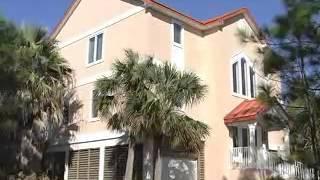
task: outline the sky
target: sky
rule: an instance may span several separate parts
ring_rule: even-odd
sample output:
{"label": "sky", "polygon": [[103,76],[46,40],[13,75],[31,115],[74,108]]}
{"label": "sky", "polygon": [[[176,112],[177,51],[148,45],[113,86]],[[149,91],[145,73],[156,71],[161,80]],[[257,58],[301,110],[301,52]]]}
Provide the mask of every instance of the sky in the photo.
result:
{"label": "sky", "polygon": [[[187,14],[199,19],[207,19],[219,15],[221,15],[228,11],[243,7],[249,8],[251,12],[256,19],[259,25],[266,25],[270,24],[275,16],[284,12],[284,8],[282,5],[281,0],[160,0],[160,1],[173,7]],[[71,4],[72,0],[0,0],[0,14],[18,23],[27,23],[44,26],[50,31],[51,31],[62,17],[67,8]]]}

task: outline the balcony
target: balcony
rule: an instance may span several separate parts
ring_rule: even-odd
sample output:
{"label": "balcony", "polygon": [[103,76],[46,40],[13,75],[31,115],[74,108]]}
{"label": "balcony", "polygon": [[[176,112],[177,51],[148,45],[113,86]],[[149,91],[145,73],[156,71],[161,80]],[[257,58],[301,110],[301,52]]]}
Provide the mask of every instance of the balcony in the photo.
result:
{"label": "balcony", "polygon": [[233,169],[237,169],[243,171],[247,170],[274,176],[280,176],[285,179],[295,178],[307,180],[313,179],[313,170],[308,168],[300,162],[290,162],[285,159],[290,155],[289,130],[283,127],[278,123],[274,123],[269,119],[267,115],[272,115],[276,114],[284,120],[288,119],[282,107],[269,107],[265,104],[252,98],[252,100],[244,100],[224,117],[224,121],[229,130],[229,135],[232,140],[233,144],[230,150],[230,167]]}
{"label": "balcony", "polygon": [[308,168],[301,163],[296,161],[291,163],[285,160],[281,157],[283,153],[281,152],[270,152],[264,146],[261,148],[239,147],[232,148],[230,152],[230,164],[232,169],[248,169],[261,170],[270,174],[274,176],[280,176],[286,179],[295,178],[307,180],[313,179],[313,170]]}

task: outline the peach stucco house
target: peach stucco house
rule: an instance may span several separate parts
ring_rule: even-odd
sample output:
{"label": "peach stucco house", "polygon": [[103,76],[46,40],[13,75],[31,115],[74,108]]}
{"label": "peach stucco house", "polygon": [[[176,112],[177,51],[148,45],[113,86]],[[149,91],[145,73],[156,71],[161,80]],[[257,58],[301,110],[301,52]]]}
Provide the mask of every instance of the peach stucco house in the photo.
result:
{"label": "peach stucco house", "polygon": [[[54,144],[50,147],[49,153],[60,153],[60,157],[64,162],[64,179],[97,179],[101,180],[120,179],[123,175],[126,158],[126,143],[121,140],[124,134],[110,131],[106,127],[105,122],[99,120],[93,106],[93,99],[94,82],[99,78],[110,74],[110,66],[115,59],[123,57],[123,50],[129,48],[146,55],[153,55],[158,61],[170,61],[182,70],[195,72],[209,88],[206,97],[200,104],[186,111],[195,118],[208,124],[211,129],[211,135],[206,139],[203,151],[197,156],[185,156],[163,155],[162,162],[162,180],[218,180],[226,179],[230,180],[242,178],[245,169],[251,168],[254,174],[256,167],[257,151],[286,151],[288,146],[288,134],[286,130],[267,131],[259,120],[261,114],[270,110],[254,99],[257,93],[258,84],[267,80],[260,71],[259,62],[261,58],[256,53],[256,47],[264,44],[241,43],[237,35],[238,29],[243,29],[252,34],[257,33],[258,27],[247,9],[243,8],[203,21],[195,19],[154,0],[74,0],[64,17],[51,35],[58,40],[61,53],[75,71],[75,86],[76,98],[82,102],[83,106],[72,118],[72,123],[78,126],[78,130],[73,132],[73,136],[68,141]],[[136,155],[138,161],[135,167],[138,173],[137,178],[146,180],[150,179],[151,172],[148,168],[148,148],[141,145]]]}

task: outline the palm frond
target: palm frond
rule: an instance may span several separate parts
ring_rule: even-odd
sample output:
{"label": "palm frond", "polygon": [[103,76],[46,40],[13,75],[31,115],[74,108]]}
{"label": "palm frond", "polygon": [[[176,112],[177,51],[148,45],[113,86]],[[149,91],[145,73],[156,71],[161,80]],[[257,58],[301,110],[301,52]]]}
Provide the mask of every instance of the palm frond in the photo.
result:
{"label": "palm frond", "polygon": [[193,73],[189,72],[181,72],[167,62],[161,65],[154,63],[154,59],[150,56],[143,58],[138,53],[131,50],[125,50],[125,58],[122,60],[117,60],[112,67],[112,75],[98,80],[95,86],[99,93],[98,100],[98,109],[102,118],[107,120],[108,127],[114,130],[122,131],[126,131],[130,137],[137,139],[145,137],[156,137],[167,136],[171,145],[181,145],[187,149],[192,150],[199,150],[202,143],[209,134],[209,130],[208,126],[185,115],[181,110],[182,106],[192,105],[200,101],[204,96],[208,88],[201,83],[201,79]]}
{"label": "palm frond", "polygon": [[165,135],[169,140],[169,144],[170,143],[172,147],[177,147],[181,146],[190,151],[200,151],[201,148],[203,144],[203,142],[209,135],[209,127],[205,124],[203,122],[197,121],[182,113],[176,112],[171,112],[168,118],[164,123],[162,128]]}

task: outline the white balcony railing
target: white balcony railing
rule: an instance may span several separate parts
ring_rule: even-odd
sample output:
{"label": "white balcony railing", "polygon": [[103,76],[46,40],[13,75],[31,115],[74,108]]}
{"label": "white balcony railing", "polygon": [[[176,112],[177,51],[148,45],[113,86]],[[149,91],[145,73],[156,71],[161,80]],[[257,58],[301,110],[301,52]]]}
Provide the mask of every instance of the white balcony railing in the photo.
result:
{"label": "white balcony railing", "polygon": [[278,153],[273,152],[269,152],[265,149],[261,148],[259,149],[255,148],[243,147],[236,147],[231,150],[230,159],[230,163],[232,168],[238,168],[242,169],[247,168],[251,168],[264,170],[268,170],[274,175],[279,175],[284,178],[288,178],[295,177],[301,179],[307,180],[312,179],[313,175],[313,170],[308,168],[303,164],[297,161],[290,163],[281,159]]}
{"label": "white balcony railing", "polygon": [[247,147],[235,147],[237,148],[233,148],[231,154],[231,164],[233,168],[246,168],[251,167],[252,161],[253,158],[251,157],[250,156],[249,148]]}

